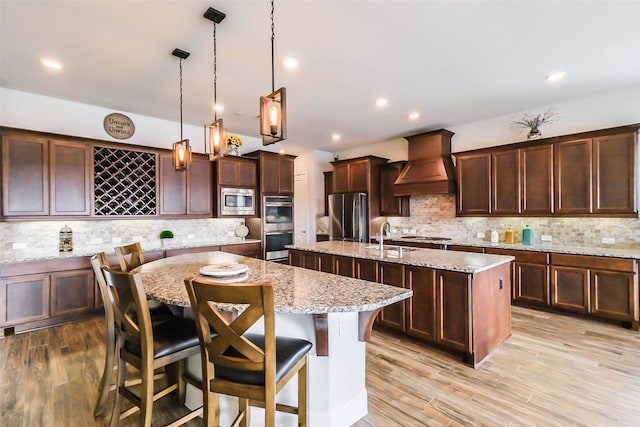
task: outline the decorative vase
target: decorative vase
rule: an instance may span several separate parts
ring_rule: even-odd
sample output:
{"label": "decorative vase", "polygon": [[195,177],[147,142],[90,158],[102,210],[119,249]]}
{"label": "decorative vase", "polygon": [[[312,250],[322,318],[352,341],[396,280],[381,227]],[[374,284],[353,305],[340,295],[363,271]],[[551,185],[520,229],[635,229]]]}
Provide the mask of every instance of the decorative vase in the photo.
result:
{"label": "decorative vase", "polygon": [[227,153],[228,155],[237,156],[239,155],[238,146],[234,144],[228,144],[227,147]]}
{"label": "decorative vase", "polygon": [[528,133],[527,138],[529,140],[533,140],[540,139],[542,136],[541,132],[537,129],[533,129]]}

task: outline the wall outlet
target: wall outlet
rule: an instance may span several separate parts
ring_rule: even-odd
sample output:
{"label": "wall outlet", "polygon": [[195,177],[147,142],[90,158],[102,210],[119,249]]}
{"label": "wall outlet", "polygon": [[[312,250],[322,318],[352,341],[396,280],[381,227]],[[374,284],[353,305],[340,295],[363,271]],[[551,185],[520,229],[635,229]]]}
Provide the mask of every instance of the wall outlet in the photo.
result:
{"label": "wall outlet", "polygon": [[115,244],[121,244],[122,242],[122,238],[118,237],[112,237],[112,243]]}
{"label": "wall outlet", "polygon": [[100,238],[92,238],[89,243],[92,244],[102,244],[102,239]]}
{"label": "wall outlet", "polygon": [[415,229],[410,229],[409,232],[409,234],[414,235],[418,234],[417,233],[417,230]]}
{"label": "wall outlet", "polygon": [[234,231],[229,231],[228,233],[227,231],[227,236],[230,237],[234,237],[235,235]]}
{"label": "wall outlet", "polygon": [[140,236],[132,236],[132,238],[131,238],[133,242],[140,242],[142,241],[142,237]]}
{"label": "wall outlet", "polygon": [[195,234],[191,233],[187,235],[188,240],[189,239],[193,239],[195,238]]}
{"label": "wall outlet", "polygon": [[477,232],[476,237],[479,238],[484,239],[485,237],[485,233],[483,232]]}
{"label": "wall outlet", "polygon": [[16,249],[17,250],[22,249],[26,249],[27,246],[25,242],[13,242],[12,245],[12,249]]}
{"label": "wall outlet", "polygon": [[602,243],[605,244],[615,244],[615,238],[611,237],[603,237],[602,239]]}
{"label": "wall outlet", "polygon": [[407,228],[403,228],[402,231],[402,233],[406,235],[409,234],[409,229]]}
{"label": "wall outlet", "polygon": [[546,242],[552,242],[552,236],[550,235],[541,235],[541,241]]}
{"label": "wall outlet", "polygon": [[347,323],[345,318],[344,317],[340,317],[339,322],[339,335],[344,335],[346,331]]}

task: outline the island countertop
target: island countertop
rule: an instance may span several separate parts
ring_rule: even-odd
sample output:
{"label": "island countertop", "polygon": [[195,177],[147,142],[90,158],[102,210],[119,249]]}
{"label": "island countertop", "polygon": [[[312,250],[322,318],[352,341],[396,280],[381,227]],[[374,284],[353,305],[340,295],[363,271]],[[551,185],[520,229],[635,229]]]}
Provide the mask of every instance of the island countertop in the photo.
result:
{"label": "island countertop", "polygon": [[[146,263],[133,271],[141,273],[142,281],[148,296],[166,303],[181,306],[189,306],[190,303],[183,279],[190,277],[197,277],[213,281],[221,281],[225,280],[200,275],[199,270],[206,265],[235,262],[246,264],[249,269],[246,275],[241,281],[251,283],[266,281],[271,281],[274,287],[275,313],[310,314],[320,314],[336,312],[364,312],[373,311],[396,302],[409,298],[413,292],[407,289],[290,266],[222,252],[208,252],[175,256]],[[229,306],[227,311],[235,311],[237,307]]]}
{"label": "island countertop", "polygon": [[369,249],[371,244],[343,241],[326,241],[302,245],[287,245],[289,249],[345,256],[354,258],[369,259],[393,263],[431,268],[441,270],[454,271],[473,274],[481,272],[512,261],[516,258],[512,256],[495,255],[475,253],[446,251],[435,249],[410,248],[416,250],[406,251],[401,257],[394,256],[392,251],[386,251],[382,253],[379,249]]}

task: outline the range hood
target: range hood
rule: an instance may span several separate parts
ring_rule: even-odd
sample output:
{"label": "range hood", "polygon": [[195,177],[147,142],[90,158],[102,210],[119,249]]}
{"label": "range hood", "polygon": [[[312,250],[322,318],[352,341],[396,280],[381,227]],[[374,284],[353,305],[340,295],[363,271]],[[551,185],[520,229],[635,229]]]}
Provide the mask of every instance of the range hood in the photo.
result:
{"label": "range hood", "polygon": [[456,188],[455,168],[451,159],[451,138],[455,133],[443,129],[407,137],[408,143],[408,162],[400,173],[394,184],[394,195],[401,196],[437,194],[455,194]]}

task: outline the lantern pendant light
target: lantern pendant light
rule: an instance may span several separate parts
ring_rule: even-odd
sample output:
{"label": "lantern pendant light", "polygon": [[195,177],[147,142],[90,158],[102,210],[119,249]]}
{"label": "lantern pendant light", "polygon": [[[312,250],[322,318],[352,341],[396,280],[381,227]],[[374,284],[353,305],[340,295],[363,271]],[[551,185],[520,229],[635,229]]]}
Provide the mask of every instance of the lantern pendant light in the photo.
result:
{"label": "lantern pendant light", "polygon": [[276,91],[274,81],[274,42],[275,36],[274,13],[274,0],[271,0],[271,73],[272,93],[266,96],[260,97],[260,121],[261,127],[260,129],[264,146],[272,144],[286,139],[286,89],[283,87]]}
{"label": "lantern pendant light", "polygon": [[214,56],[213,67],[214,73],[213,86],[214,102],[213,106],[214,110],[214,122],[204,126],[205,136],[205,152],[208,153],[210,161],[223,156],[222,148],[224,144],[224,130],[222,118],[218,119],[217,114],[217,57],[216,28],[218,23],[222,22],[227,15],[211,7],[209,7],[203,16],[214,23],[213,34],[213,48]]}
{"label": "lantern pendant light", "polygon": [[177,48],[173,50],[172,55],[179,57],[180,98],[180,141],[173,143],[173,160],[174,166],[176,171],[188,169],[191,163],[191,148],[188,139],[183,139],[183,106],[182,83],[182,60],[189,57],[190,53]]}

